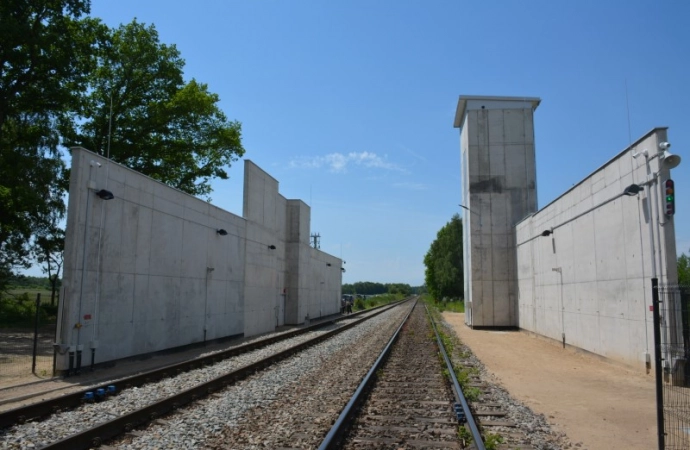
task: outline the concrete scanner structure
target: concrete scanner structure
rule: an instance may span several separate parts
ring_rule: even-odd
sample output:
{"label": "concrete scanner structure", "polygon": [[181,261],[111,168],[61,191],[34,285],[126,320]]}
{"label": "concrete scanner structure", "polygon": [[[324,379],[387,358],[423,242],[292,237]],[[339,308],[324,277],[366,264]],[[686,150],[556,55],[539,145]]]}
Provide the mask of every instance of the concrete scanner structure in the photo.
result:
{"label": "concrete scanner structure", "polygon": [[[677,260],[673,215],[664,212],[664,184],[671,179],[671,169],[680,163],[680,157],[668,153],[667,128],[654,128],[546,206],[538,210],[533,116],[541,99],[525,97],[460,96],[454,126],[460,129],[462,177],[464,273],[466,324],[476,328],[517,327],[633,367],[649,367],[650,355],[654,348],[651,279],[656,278],[664,285],[677,284]],[[680,334],[678,319],[664,318],[672,334]]]}
{"label": "concrete scanner structure", "polygon": [[65,373],[85,365],[110,361],[233,336],[249,336],[272,331],[282,325],[303,323],[339,312],[342,276],[342,260],[310,246],[310,207],[300,200],[289,200],[279,194],[277,181],[250,161],[244,161],[243,218],[168,186],[82,148],[73,148],[66,234],[63,284],[58,315],[56,370]]}

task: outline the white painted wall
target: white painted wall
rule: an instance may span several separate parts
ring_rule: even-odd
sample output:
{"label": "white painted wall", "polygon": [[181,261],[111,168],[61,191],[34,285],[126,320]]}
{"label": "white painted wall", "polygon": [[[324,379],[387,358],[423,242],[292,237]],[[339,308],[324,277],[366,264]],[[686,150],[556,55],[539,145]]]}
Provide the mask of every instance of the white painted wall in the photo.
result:
{"label": "white painted wall", "polygon": [[[273,330],[281,323],[303,323],[304,315],[287,313],[289,309],[302,311],[314,318],[339,312],[339,304],[331,297],[340,298],[340,259],[309,247],[309,208],[300,200],[287,200],[278,193],[278,182],[248,160],[245,164],[244,219],[82,149],[73,149],[66,237],[64,283],[58,327],[58,343],[73,350],[83,349],[82,365],[90,365],[92,347],[98,363],[233,335],[252,335]],[[96,196],[95,190],[110,190],[116,198],[105,201]],[[57,370],[68,369],[68,356],[58,355]],[[282,317],[278,314],[284,298],[286,303]],[[227,236],[218,235],[217,229],[227,230]]]}
{"label": "white painted wall", "polygon": [[[651,277],[656,275],[663,284],[677,282],[674,220],[663,215],[660,184],[670,177],[670,171],[659,167],[660,158],[656,157],[659,143],[667,140],[666,128],[656,128],[619,154],[591,175],[539,211],[518,224],[516,228],[519,299],[519,327],[580,348],[635,367],[644,367],[646,355],[653,353]],[[651,179],[653,184],[636,196],[619,196],[628,185],[644,183]],[[650,158],[631,156],[647,150]],[[553,235],[542,237],[541,232],[553,229]]]}

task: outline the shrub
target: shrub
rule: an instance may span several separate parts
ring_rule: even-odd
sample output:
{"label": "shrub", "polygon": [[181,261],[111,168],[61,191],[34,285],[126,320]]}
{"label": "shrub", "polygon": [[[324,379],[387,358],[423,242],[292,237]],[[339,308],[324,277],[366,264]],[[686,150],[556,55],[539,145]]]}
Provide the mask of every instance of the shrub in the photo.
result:
{"label": "shrub", "polygon": [[365,302],[363,299],[359,298],[357,298],[354,304],[354,308],[358,310],[362,310],[365,309]]}
{"label": "shrub", "polygon": [[[16,294],[18,295],[2,296],[0,299],[0,325],[7,327],[22,327],[33,326],[35,319],[36,312],[35,299],[30,298],[28,293]],[[39,311],[39,323],[44,324],[55,320],[57,313],[57,306],[52,306],[48,304],[41,304]]]}

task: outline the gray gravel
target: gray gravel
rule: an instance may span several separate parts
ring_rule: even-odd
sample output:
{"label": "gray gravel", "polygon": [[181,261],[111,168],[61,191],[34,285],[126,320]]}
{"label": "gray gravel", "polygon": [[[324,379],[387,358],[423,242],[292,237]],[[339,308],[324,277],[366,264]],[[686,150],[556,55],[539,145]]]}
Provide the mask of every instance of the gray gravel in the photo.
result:
{"label": "gray gravel", "polygon": [[315,448],[328,431],[347,401],[410,307],[410,305],[384,313],[355,328],[342,333],[250,378],[230,387],[206,400],[167,417],[163,423],[151,426],[139,436],[131,436],[113,445],[126,449],[173,449],[197,447],[209,448],[248,449],[291,447],[296,448]]}
{"label": "gray gravel", "polygon": [[[0,449],[15,449],[38,448],[59,440],[105,422],[128,412],[145,407],[174,393],[184,390],[255,362],[266,357],[327,332],[339,325],[333,325],[319,330],[307,333],[266,347],[222,361],[217,364],[183,373],[177,376],[124,391],[104,402],[85,404],[75,409],[55,414],[43,421],[26,423],[9,428],[0,435]],[[355,319],[345,319],[340,323],[348,323]]]}
{"label": "gray gravel", "polygon": [[502,388],[492,374],[488,372],[480,360],[471,353],[471,349],[461,344],[452,327],[448,324],[438,315],[435,319],[440,320],[446,334],[455,338],[455,351],[451,358],[454,364],[460,365],[459,353],[463,353],[463,362],[472,364],[479,370],[481,383],[486,386],[482,388],[483,393],[481,400],[487,403],[495,403],[501,405],[501,410],[507,412],[507,416],[503,419],[516,423],[518,427],[492,427],[491,432],[504,436],[506,444],[517,444],[530,445],[539,450],[555,450],[570,449],[575,447],[564,433],[558,432],[553,430],[544,415],[535,413],[528,407],[512,397],[509,392]]}
{"label": "gray gravel", "polygon": [[[143,430],[136,430],[110,446],[126,449],[158,449],[205,448],[260,449],[285,447],[298,448],[316,448],[330,428],[354,390],[412,304],[406,306],[391,310],[337,336],[192,405],[160,419]],[[172,378],[123,392],[105,402],[85,405],[75,410],[57,414],[42,422],[33,422],[10,428],[0,438],[0,449],[18,449],[37,448],[156,401],[168,395],[246,365],[324,332],[311,333]],[[544,416],[533,412],[500,387],[476,357],[470,354],[470,361],[479,369],[484,388],[484,400],[500,404],[508,414],[507,419],[517,423],[519,427],[500,430],[501,434],[510,435],[510,442],[531,445],[538,450],[557,450],[575,448],[566,436],[551,429]],[[443,323],[447,334],[453,335],[452,328]],[[456,347],[471,354],[468,348]]]}

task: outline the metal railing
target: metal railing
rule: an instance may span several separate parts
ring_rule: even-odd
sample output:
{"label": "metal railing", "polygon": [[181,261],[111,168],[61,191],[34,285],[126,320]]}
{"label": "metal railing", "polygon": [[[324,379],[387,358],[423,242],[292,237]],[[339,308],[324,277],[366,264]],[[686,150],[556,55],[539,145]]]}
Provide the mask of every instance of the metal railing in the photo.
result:
{"label": "metal railing", "polygon": [[666,285],[661,287],[654,278],[652,284],[654,312],[655,364],[656,382],[658,439],[659,449],[678,450],[690,448],[690,286]]}

